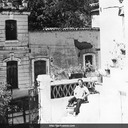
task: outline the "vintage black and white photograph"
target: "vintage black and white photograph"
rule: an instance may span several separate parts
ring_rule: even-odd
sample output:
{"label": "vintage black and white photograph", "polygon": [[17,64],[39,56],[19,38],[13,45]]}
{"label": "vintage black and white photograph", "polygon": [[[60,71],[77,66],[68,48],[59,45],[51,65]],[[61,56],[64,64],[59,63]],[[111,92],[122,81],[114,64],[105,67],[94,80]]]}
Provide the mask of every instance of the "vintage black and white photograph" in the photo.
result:
{"label": "vintage black and white photograph", "polygon": [[18,126],[19,124],[26,125],[31,128],[43,128],[46,126],[50,128],[82,128],[78,124],[83,126],[87,124],[124,124],[128,123],[128,0],[0,0],[0,124],[4,124],[8,127]]}

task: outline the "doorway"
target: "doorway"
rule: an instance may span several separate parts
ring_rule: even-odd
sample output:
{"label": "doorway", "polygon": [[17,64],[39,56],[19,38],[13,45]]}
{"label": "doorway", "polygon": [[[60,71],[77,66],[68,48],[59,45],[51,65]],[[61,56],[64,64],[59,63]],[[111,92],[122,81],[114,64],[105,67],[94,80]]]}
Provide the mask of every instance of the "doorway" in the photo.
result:
{"label": "doorway", "polygon": [[10,84],[12,89],[14,89],[18,88],[18,62],[16,61],[8,61],[7,64],[7,84]]}
{"label": "doorway", "polygon": [[39,61],[35,61],[34,64],[34,74],[35,82],[37,77],[37,76],[42,74],[46,74],[46,61],[44,60],[37,60]]}
{"label": "doorway", "polygon": [[33,59],[32,62],[32,85],[36,83],[37,83],[36,80],[39,74],[40,75],[45,74],[49,74],[49,59],[45,58],[36,58],[38,59]]}

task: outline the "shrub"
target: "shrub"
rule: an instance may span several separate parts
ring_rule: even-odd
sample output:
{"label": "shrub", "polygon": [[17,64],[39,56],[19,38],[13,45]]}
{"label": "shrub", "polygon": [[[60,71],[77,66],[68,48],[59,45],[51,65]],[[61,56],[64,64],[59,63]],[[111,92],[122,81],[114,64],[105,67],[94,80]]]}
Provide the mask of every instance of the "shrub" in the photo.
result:
{"label": "shrub", "polygon": [[6,118],[6,112],[8,107],[8,103],[9,103],[12,97],[11,96],[11,92],[10,88],[9,90],[10,86],[9,84],[2,84],[4,85],[0,85],[0,116],[1,120],[0,123],[4,123],[2,122],[6,120],[5,116]]}
{"label": "shrub", "polygon": [[93,76],[97,76],[95,68],[89,63],[87,63],[85,68],[82,67],[81,64],[80,64],[76,66],[70,66],[68,69],[64,68],[63,69],[56,66],[55,65],[51,67],[51,76],[54,80],[69,79],[70,75],[73,74],[77,74],[78,73],[83,75],[84,76],[90,77]]}

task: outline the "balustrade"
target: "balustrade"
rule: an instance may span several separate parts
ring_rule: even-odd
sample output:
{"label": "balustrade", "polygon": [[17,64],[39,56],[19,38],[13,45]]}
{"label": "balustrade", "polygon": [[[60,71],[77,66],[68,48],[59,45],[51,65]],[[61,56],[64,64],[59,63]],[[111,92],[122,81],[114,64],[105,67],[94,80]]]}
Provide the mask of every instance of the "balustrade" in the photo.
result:
{"label": "balustrade", "polygon": [[[55,81],[51,83],[51,99],[60,98],[70,96],[74,95],[73,94],[73,92],[78,83],[77,80],[79,79],[73,79],[71,80],[65,80]],[[98,80],[95,78],[83,78],[83,79],[85,86],[87,86],[89,90],[93,88],[95,88],[95,82]]]}

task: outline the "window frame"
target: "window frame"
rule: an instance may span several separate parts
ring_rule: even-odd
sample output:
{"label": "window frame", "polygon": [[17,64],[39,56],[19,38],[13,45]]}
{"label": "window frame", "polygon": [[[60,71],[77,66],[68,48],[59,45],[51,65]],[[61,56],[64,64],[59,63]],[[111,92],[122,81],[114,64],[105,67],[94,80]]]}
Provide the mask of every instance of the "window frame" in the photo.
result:
{"label": "window frame", "polygon": [[31,79],[32,83],[31,83],[34,87],[35,80],[34,82],[35,78],[35,73],[34,70],[35,72],[34,66],[34,62],[37,61],[41,60],[46,61],[46,74],[49,74],[50,71],[49,66],[49,59],[47,58],[35,58],[37,59],[32,59],[32,81]]}
{"label": "window frame", "polygon": [[86,56],[91,55],[92,57],[92,64],[95,68],[96,64],[95,53],[87,53],[83,54],[83,65],[85,70],[85,58]]}
{"label": "window frame", "polygon": [[[21,59],[14,56],[16,55],[14,53],[10,53],[9,56],[11,56],[3,60],[3,67],[4,65],[7,69],[7,64],[8,61],[17,61],[17,62],[18,66],[17,64],[18,76],[18,81],[19,79],[19,67],[21,64]],[[19,87],[19,80],[18,82],[18,89]],[[7,83],[7,78],[6,81]],[[6,72],[7,70],[6,68]],[[7,76],[7,72],[6,73]]]}
{"label": "window frame", "polygon": [[[17,40],[18,35],[17,34],[17,21],[15,20],[6,20],[5,23],[5,37],[6,41],[10,41]],[[11,24],[13,26],[14,30],[8,30],[11,28]],[[12,33],[13,31],[13,33],[11,38],[10,33]]]}
{"label": "window frame", "polygon": [[[7,61],[6,64],[6,73],[7,77],[6,80],[8,84],[8,73],[9,69],[8,71],[9,62],[16,62],[16,73],[17,77],[16,75],[17,80],[15,81],[17,81],[17,85],[15,86],[14,86],[9,83],[12,87],[12,89],[18,89],[19,85],[18,78],[18,61],[14,60],[9,60],[11,61]],[[15,65],[14,63],[13,66]]]}

